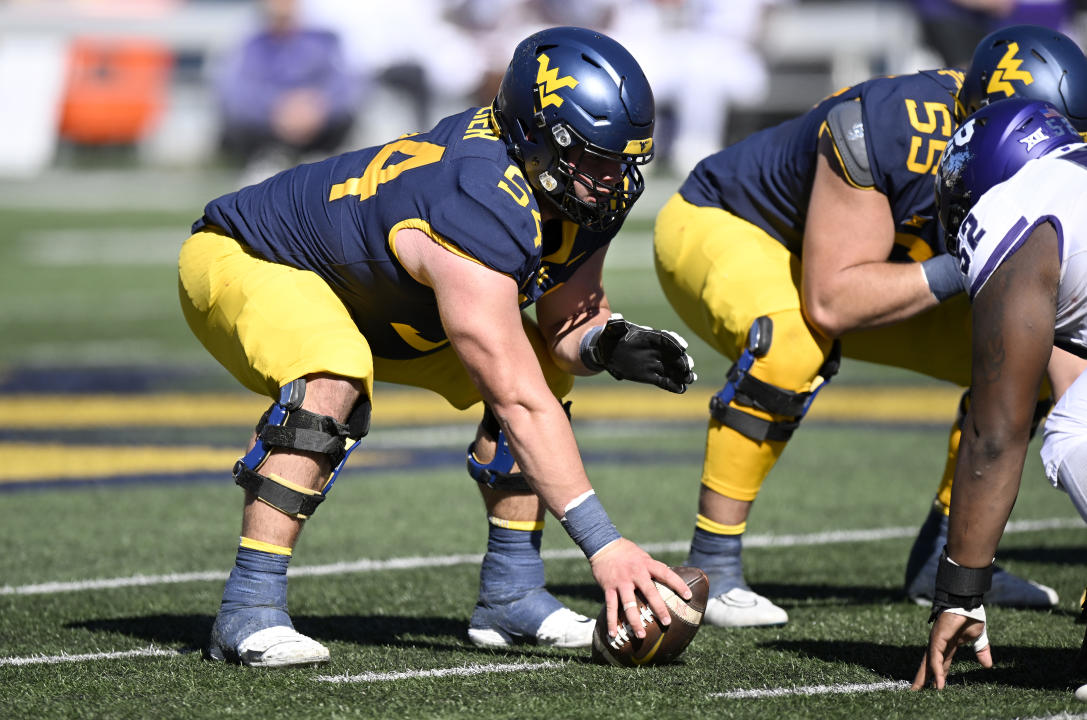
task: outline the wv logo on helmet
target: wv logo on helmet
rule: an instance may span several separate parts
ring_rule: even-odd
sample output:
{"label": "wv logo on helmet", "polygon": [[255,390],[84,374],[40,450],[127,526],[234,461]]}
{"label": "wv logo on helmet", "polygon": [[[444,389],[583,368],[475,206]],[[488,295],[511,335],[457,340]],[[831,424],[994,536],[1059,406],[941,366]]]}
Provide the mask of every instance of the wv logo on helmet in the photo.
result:
{"label": "wv logo on helmet", "polygon": [[1033,75],[1028,71],[1019,69],[1023,61],[1016,57],[1019,49],[1017,43],[1011,42],[1008,46],[1005,54],[997,65],[993,75],[990,79],[986,90],[987,94],[1002,92],[1009,97],[1015,94],[1014,88],[1010,81],[1015,80],[1020,80],[1026,85],[1030,85],[1033,81]]}
{"label": "wv logo on helmet", "polygon": [[571,76],[559,77],[559,68],[549,69],[549,58],[542,52],[537,59],[539,66],[536,78],[537,86],[540,92],[541,108],[552,105],[558,107],[563,104],[563,99],[555,93],[562,88],[575,88],[579,82]]}

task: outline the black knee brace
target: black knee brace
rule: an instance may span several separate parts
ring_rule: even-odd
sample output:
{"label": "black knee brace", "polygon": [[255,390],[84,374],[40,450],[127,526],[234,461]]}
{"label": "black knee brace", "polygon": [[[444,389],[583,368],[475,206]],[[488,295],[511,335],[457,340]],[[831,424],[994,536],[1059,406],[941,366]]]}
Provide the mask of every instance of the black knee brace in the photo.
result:
{"label": "black knee brace", "polygon": [[[493,489],[515,492],[532,492],[531,488],[522,472],[511,472],[515,462],[503,432],[490,406],[484,403],[484,415],[480,423],[485,433],[496,440],[496,455],[487,465],[480,462],[474,456],[475,443],[471,444],[467,451],[467,470],[470,476],[479,483]],[[571,400],[561,404],[569,420],[571,416]]]}
{"label": "black knee brace", "polygon": [[[836,340],[828,357],[817,373],[823,380],[813,391],[797,392],[783,389],[754,378],[749,372],[756,358],[765,356],[771,346],[773,326],[771,318],[763,316],[756,319],[749,332],[747,345],[738,360],[729,370],[726,385],[710,399],[710,414],[724,425],[757,442],[789,440],[817,394],[839,370],[841,357],[840,342]],[[787,420],[769,421],[730,406],[730,402],[791,418]]]}
{"label": "black knee brace", "polygon": [[[262,417],[256,428],[257,440],[253,448],[235,464],[233,471],[236,484],[253,493],[262,501],[290,516],[303,519],[309,517],[323,501],[351,452],[369,431],[371,403],[368,397],[361,397],[349,416],[345,425],[331,417],[310,412],[301,408],[305,393],[305,380],[300,378],[282,387],[279,398]],[[256,472],[273,448],[293,449],[323,454],[330,460],[333,470],[329,480],[321,492],[300,487],[277,477],[269,477]],[[347,439],[355,441],[347,448]]]}

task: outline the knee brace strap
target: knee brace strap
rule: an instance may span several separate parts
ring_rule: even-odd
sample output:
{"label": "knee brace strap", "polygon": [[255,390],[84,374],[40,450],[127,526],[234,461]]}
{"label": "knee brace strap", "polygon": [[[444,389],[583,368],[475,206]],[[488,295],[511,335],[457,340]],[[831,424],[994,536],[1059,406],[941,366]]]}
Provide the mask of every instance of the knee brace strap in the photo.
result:
{"label": "knee brace strap", "polygon": [[486,434],[496,439],[495,457],[488,463],[483,465],[474,456],[475,445],[474,441],[469,447],[467,453],[467,470],[470,476],[479,483],[493,489],[508,491],[532,491],[522,472],[511,472],[515,462],[503,432],[491,408],[485,403],[481,426]]}
{"label": "knee brace strap", "polygon": [[[767,315],[756,319],[749,332],[747,345],[737,362],[729,369],[725,386],[712,397],[710,403],[710,414],[720,422],[756,442],[789,440],[817,394],[840,369],[840,342],[835,341],[830,354],[818,371],[818,375],[822,380],[813,391],[796,392],[780,388],[752,377],[749,371],[756,358],[764,356],[769,350],[772,339],[772,321]],[[769,421],[730,406],[733,401],[737,404],[778,415],[789,416],[791,420]]]}
{"label": "knee brace strap", "polygon": [[[234,464],[233,473],[236,484],[257,495],[259,499],[289,515],[306,519],[324,499],[344,465],[348,456],[369,431],[371,404],[369,397],[362,397],[350,414],[345,425],[330,417],[301,409],[305,394],[305,380],[300,378],[281,388],[280,397],[262,417],[256,428],[257,439],[253,448]],[[312,491],[275,476],[264,476],[257,471],[272,449],[277,447],[321,453],[328,457],[333,467],[333,472],[321,492]],[[351,439],[355,442],[348,448],[344,439]]]}
{"label": "knee brace strap", "polygon": [[[531,488],[522,472],[511,472],[515,462],[503,432],[494,414],[489,405],[484,404],[484,415],[480,423],[485,433],[496,439],[496,455],[489,463],[484,464],[477,460],[474,455],[475,443],[470,444],[467,453],[466,461],[468,474],[479,483],[493,489],[516,492],[516,491],[531,492]],[[571,400],[561,404],[569,420]]]}
{"label": "knee brace strap", "polygon": [[235,467],[235,483],[253,493],[258,499],[285,514],[298,519],[307,519],[324,500],[326,496],[322,493],[304,488],[275,475],[266,476],[247,468],[239,460]]}
{"label": "knee brace strap", "polygon": [[370,401],[365,397],[353,410],[346,424],[339,423],[335,418],[310,412],[299,407],[289,411],[280,423],[272,424],[269,419],[275,408],[270,408],[256,428],[258,436],[265,446],[314,452],[326,455],[334,468],[341,463],[346,453],[346,438],[357,440],[368,433],[370,414]]}

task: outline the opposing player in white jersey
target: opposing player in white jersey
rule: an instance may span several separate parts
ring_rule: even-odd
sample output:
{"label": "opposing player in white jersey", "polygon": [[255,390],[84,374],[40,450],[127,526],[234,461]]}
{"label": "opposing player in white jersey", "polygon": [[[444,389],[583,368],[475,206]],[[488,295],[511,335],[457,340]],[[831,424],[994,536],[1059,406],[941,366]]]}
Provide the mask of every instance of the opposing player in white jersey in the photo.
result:
{"label": "opposing player in white jersey", "polygon": [[[948,541],[937,571],[929,646],[912,686],[918,690],[932,680],[938,689],[944,687],[953,656],[961,643],[972,643],[982,666],[992,667],[982,596],[989,587],[996,548],[1018,493],[1037,393],[1047,371],[1059,401],[1046,426],[1042,452],[1049,480],[1066,491],[1087,521],[1087,386],[1087,240],[1087,145],[1054,106],[1038,101],[1008,99],[982,108],[966,120],[946,147],[937,176],[937,205],[949,252],[958,257],[973,307],[972,403],[965,422],[952,495]],[[1072,672],[1078,684],[1087,681],[1087,637]]]}

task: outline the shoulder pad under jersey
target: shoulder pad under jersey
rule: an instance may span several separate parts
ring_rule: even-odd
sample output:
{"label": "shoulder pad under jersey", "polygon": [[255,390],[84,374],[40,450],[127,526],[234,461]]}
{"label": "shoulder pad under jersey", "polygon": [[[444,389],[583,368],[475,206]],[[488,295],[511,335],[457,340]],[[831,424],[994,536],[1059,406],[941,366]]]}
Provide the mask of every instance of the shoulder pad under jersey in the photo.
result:
{"label": "shoulder pad under jersey", "polygon": [[459,162],[453,185],[448,187],[433,207],[431,221],[435,230],[473,258],[499,272],[518,277],[539,261],[541,239],[538,209],[527,182],[519,172],[503,174],[494,162],[476,158],[462,158]]}
{"label": "shoulder pad under jersey", "polygon": [[870,188],[874,186],[874,177],[871,170],[865,139],[865,134],[860,99],[838,103],[828,113],[826,118],[827,128],[843,168],[850,183],[860,188]]}

